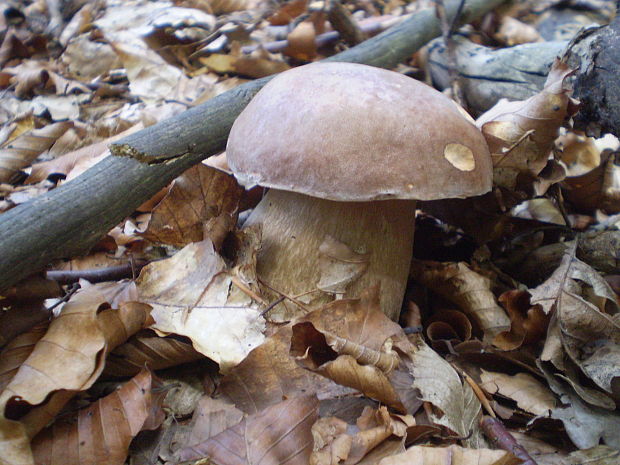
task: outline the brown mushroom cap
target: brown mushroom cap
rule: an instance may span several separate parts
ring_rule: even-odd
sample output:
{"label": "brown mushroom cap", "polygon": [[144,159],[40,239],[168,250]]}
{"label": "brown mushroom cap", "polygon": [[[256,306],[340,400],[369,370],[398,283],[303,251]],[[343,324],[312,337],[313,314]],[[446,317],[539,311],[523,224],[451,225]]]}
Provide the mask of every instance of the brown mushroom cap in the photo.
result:
{"label": "brown mushroom cap", "polygon": [[492,182],[492,166],[487,145],[481,133],[454,102],[429,86],[397,73],[365,65],[346,63],[315,63],[287,71],[274,78],[259,92],[235,121],[228,140],[227,157],[229,165],[241,183],[247,186],[260,185],[338,201],[364,201],[392,198],[428,200],[479,195],[490,190]]}

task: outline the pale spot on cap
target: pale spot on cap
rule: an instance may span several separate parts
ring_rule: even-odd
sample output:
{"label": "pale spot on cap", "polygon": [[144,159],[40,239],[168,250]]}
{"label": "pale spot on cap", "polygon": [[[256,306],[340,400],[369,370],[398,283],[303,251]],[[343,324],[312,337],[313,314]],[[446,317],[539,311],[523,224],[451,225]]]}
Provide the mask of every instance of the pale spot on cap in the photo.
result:
{"label": "pale spot on cap", "polygon": [[475,169],[475,158],[471,149],[464,145],[456,143],[449,143],[444,148],[444,156],[453,166],[462,171],[471,171]]}

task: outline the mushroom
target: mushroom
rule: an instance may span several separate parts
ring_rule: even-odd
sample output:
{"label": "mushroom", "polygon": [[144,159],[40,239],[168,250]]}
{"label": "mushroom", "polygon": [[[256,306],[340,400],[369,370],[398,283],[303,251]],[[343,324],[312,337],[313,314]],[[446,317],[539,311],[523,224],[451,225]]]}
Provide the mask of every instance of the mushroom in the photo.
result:
{"label": "mushroom", "polygon": [[[380,283],[381,310],[393,320],[399,315],[405,290],[412,253],[416,200],[429,200],[480,195],[490,190],[492,182],[492,165],[485,139],[467,114],[458,105],[431,87],[398,73],[360,64],[330,62],[305,65],[282,73],[273,79],[258,93],[234,122],[227,144],[227,160],[238,181],[247,187],[259,185],[270,188],[244,225],[262,224],[262,246],[257,259],[258,277],[269,288],[284,296],[298,296],[315,290],[319,279],[319,249],[327,238],[343,243],[355,252],[368,254],[368,265],[365,273],[350,285],[343,297],[357,297],[364,288]],[[269,315],[274,319],[290,319],[300,310],[281,306]],[[311,307],[334,297],[315,292]]]}

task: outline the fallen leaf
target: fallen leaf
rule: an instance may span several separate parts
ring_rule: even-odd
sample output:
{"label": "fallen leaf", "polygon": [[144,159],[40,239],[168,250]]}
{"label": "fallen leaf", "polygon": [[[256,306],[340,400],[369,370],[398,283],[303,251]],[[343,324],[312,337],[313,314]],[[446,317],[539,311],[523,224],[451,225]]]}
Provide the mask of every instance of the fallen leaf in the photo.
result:
{"label": "fallen leaf", "polygon": [[[400,439],[399,444],[403,446],[407,429],[407,425],[399,419],[389,414],[385,406],[377,409],[366,408],[358,420],[356,428],[352,428],[340,419],[334,417],[322,418],[315,423],[312,429],[314,440],[314,450],[310,459],[310,465],[323,465],[354,464],[358,463],[374,449],[383,443],[389,438],[394,436]],[[380,456],[374,458],[380,460]]]}
{"label": "fallen leaf", "polygon": [[102,463],[112,465],[125,463],[130,442],[140,431],[147,429],[156,429],[163,420],[163,413],[160,408],[164,392],[155,393],[153,389],[159,387],[159,382],[148,370],[144,370],[119,389],[85,409],[78,412],[74,418],[64,418],[57,421],[34,438],[32,445],[35,459],[38,464],[60,465],[69,463],[79,465]]}
{"label": "fallen leaf", "polygon": [[264,320],[259,310],[248,305],[238,306],[226,306],[231,284],[231,277],[223,260],[215,251],[211,240],[204,241],[189,244],[171,258],[152,263],[143,268],[137,282],[141,301],[147,302],[153,307],[152,316],[156,323],[151,327],[163,335],[172,333],[189,337],[196,350],[218,363],[223,371],[237,364],[246,357],[249,352],[263,341]]}
{"label": "fallen leaf", "polygon": [[243,190],[232,177],[212,168],[199,164],[188,170],[174,181],[164,199],[153,209],[151,218],[143,236],[151,241],[181,247],[193,242],[198,242],[205,239],[205,224],[209,224],[219,218],[229,218],[224,230],[218,231],[213,237],[207,236],[213,241],[221,244],[226,233],[234,227],[240,200]]}
{"label": "fallen leaf", "polygon": [[181,450],[178,455],[181,460],[193,460],[203,457],[209,457],[214,463],[230,465],[246,465],[258,463],[266,465],[279,465],[283,463],[294,465],[307,465],[312,448],[312,440],[311,427],[318,418],[318,399],[314,396],[303,396],[283,401],[246,418],[236,425],[198,445]]}
{"label": "fallen leaf", "polygon": [[545,86],[541,92],[524,101],[512,101],[500,100],[495,106],[479,117],[476,123],[483,133],[489,145],[493,161],[494,171],[494,183],[513,191],[517,185],[517,178],[521,173],[535,178],[546,165],[559,129],[564,120],[575,112],[575,104],[570,97],[570,90],[565,83],[567,78],[573,71],[563,62],[556,60],[548,75]]}
{"label": "fallen leaf", "polygon": [[180,450],[187,449],[192,449],[204,442],[226,430],[238,424],[243,418],[244,414],[233,405],[219,399],[214,399],[208,396],[203,396],[200,400],[194,412],[192,420],[191,431],[186,445]]}
{"label": "fallen leaf", "polygon": [[39,129],[34,129],[23,134],[11,141],[0,150],[0,182],[12,182],[19,174],[21,169],[30,165],[40,154],[49,149],[60,136],[74,125],[69,122],[61,122],[51,124]]}
{"label": "fallen leaf", "polygon": [[515,401],[520,408],[537,416],[548,416],[549,412],[555,407],[556,403],[554,394],[548,390],[546,386],[529,374],[523,373],[518,373],[512,376],[503,373],[487,371],[481,368],[481,382],[480,387],[492,394],[498,394],[504,397]]}
{"label": "fallen leaf", "polygon": [[452,366],[429,347],[419,338],[416,350],[409,355],[411,359],[411,368],[414,378],[413,387],[419,390],[422,399],[432,404],[438,410],[431,413],[431,420],[435,423],[446,427],[453,431],[459,436],[468,438],[462,442],[470,447],[479,448],[484,446],[478,423],[481,415],[481,405],[469,384],[462,382],[459,376]]}
{"label": "fallen leaf", "polygon": [[474,449],[468,449],[453,445],[446,447],[414,446],[410,448],[405,452],[392,457],[385,458],[379,462],[379,465],[433,465],[437,464],[448,465],[518,465],[521,461],[508,452],[501,450],[493,450],[484,448]]}
{"label": "fallen leaf", "polygon": [[462,310],[483,333],[485,340],[490,340],[497,334],[510,328],[510,322],[504,311],[496,302],[495,297],[491,291],[491,283],[489,279],[473,271],[466,263],[442,263],[413,260],[410,273],[413,278],[443,297],[459,306]]}
{"label": "fallen leaf", "polygon": [[568,435],[573,443],[580,449],[586,449],[597,446],[601,439],[609,446],[620,450],[620,437],[617,433],[620,429],[620,415],[615,411],[604,410],[587,404],[570,388],[556,379],[548,368],[541,364],[541,368],[551,389],[559,396],[562,405],[552,410],[551,417],[562,421]]}
{"label": "fallen leaf", "polygon": [[615,314],[619,308],[615,294],[607,282],[593,269],[573,256],[574,251],[568,251],[564,256],[561,264],[548,280],[530,292],[532,304],[540,304],[547,313],[554,312],[558,327],[556,331],[548,336],[540,359],[544,361],[552,361],[558,369],[563,370],[565,365],[563,361],[564,354],[568,355],[573,362],[577,364],[590,379],[606,392],[611,393],[613,380],[620,376],[620,323],[604,310],[609,306]]}
{"label": "fallen leaf", "polygon": [[119,346],[108,355],[104,372],[106,374],[119,377],[136,375],[145,365],[153,370],[159,370],[202,359],[204,356],[195,350],[191,344],[174,338],[157,337],[149,331],[143,334],[137,333],[125,343]]}
{"label": "fallen leaf", "polygon": [[504,306],[511,320],[511,326],[510,330],[498,334],[493,341],[494,345],[504,350],[513,350],[525,345],[542,341],[546,333],[549,321],[549,316],[545,314],[540,305],[530,305],[530,296],[528,292],[521,290],[514,290],[503,293],[498,300]]}

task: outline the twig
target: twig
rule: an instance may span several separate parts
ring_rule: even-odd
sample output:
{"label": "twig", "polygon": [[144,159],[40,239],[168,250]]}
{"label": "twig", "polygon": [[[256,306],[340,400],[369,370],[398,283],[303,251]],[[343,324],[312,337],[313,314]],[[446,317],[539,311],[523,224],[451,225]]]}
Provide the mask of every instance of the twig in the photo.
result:
{"label": "twig", "polygon": [[51,270],[46,272],[46,278],[53,280],[61,284],[69,284],[77,282],[82,278],[92,283],[111,281],[135,277],[148,262],[139,262],[135,263],[129,262],[122,265],[82,270]]}
{"label": "twig", "polygon": [[505,427],[501,421],[496,418],[493,418],[489,416],[483,416],[480,422],[481,429],[494,446],[498,447],[511,453],[516,457],[522,460],[522,465],[537,465],[537,464],[523,447],[516,440],[512,435]]}
{"label": "twig", "polygon": [[231,276],[232,283],[236,285],[239,289],[250,297],[254,300],[262,305],[268,305],[268,302],[266,301],[260,296],[253,291],[244,283],[236,276]]}
{"label": "twig", "polygon": [[[395,17],[388,15],[384,15],[376,18],[372,18],[357,25],[360,32],[366,36],[373,36],[407,19],[407,16]],[[264,43],[266,44],[244,46],[240,49],[243,54],[249,54],[261,48],[271,53],[275,53],[283,51],[288,45],[288,41],[285,39]],[[340,38],[340,33],[336,30],[318,35],[315,39],[316,46],[319,48],[336,41]]]}
{"label": "twig", "polygon": [[47,309],[50,314],[57,307],[61,304],[67,302],[81,287],[79,283],[74,283],[64,296]]}

